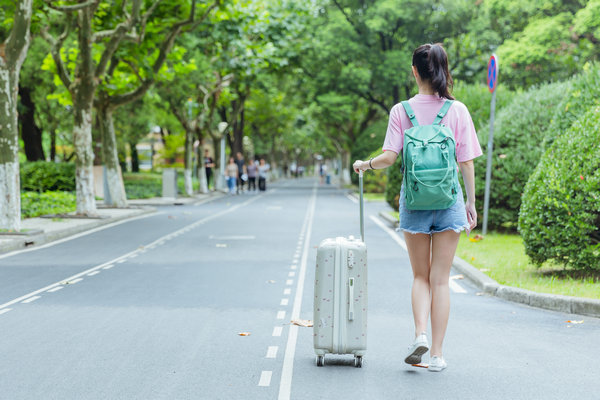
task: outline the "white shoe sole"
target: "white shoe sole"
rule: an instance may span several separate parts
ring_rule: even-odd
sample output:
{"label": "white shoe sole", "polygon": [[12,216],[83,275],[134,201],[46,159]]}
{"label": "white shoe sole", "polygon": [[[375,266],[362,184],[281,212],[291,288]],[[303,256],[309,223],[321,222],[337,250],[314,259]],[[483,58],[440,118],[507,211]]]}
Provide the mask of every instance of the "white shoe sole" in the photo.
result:
{"label": "white shoe sole", "polygon": [[412,365],[421,363],[422,356],[426,353],[429,349],[427,345],[421,344],[414,348],[405,359],[405,363]]}

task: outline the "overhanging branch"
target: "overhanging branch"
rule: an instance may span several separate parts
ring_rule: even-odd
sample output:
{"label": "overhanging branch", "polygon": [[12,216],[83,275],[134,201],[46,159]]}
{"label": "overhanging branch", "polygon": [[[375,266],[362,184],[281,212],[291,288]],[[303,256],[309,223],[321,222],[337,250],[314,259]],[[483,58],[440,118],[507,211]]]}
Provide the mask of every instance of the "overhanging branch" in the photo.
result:
{"label": "overhanging branch", "polygon": [[80,10],[88,7],[95,4],[98,0],[88,0],[87,2],[74,5],[66,6],[60,6],[54,5],[52,4],[52,0],[44,0],[44,1],[48,6],[49,7],[55,10],[63,12],[71,12]]}

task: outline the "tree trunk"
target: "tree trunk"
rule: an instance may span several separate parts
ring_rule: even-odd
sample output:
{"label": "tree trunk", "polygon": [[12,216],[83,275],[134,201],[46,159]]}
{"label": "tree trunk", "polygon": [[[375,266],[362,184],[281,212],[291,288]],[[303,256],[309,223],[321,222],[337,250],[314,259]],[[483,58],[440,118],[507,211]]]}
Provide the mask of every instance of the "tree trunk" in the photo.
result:
{"label": "tree trunk", "polygon": [[20,86],[19,89],[20,100],[23,111],[18,117],[21,125],[21,135],[24,145],[25,153],[28,161],[32,161],[45,160],[44,150],[42,144],[42,130],[36,125],[34,117],[35,111],[35,107],[31,97],[31,90],[28,88]]}
{"label": "tree trunk", "polygon": [[97,216],[97,211],[94,193],[94,183],[93,168],[94,156],[92,134],[92,122],[93,101],[96,88],[96,83],[94,75],[94,65],[92,55],[91,25],[92,23],[93,11],[88,7],[77,11],[77,25],[78,47],[76,75],[71,90],[74,116],[73,141],[76,158],[76,181],[77,215]]}
{"label": "tree trunk", "polygon": [[[203,151],[203,146],[199,145],[197,149],[198,169],[199,192],[205,194],[209,192],[208,183],[206,173],[204,156]],[[213,182],[216,176],[216,170],[217,169],[213,168]]]}
{"label": "tree trunk", "polygon": [[184,181],[185,193],[189,196],[193,195],[192,173],[193,155],[193,143],[194,139],[192,131],[186,130],[185,143],[184,166]]}
{"label": "tree trunk", "polygon": [[20,191],[18,152],[19,148],[17,106],[19,74],[30,44],[30,28],[32,9],[32,0],[21,0],[15,4],[15,11],[11,30],[7,40],[0,44],[0,228],[18,232],[21,228]]}
{"label": "tree trunk", "polygon": [[127,207],[127,199],[122,177],[121,167],[119,163],[117,148],[116,137],[114,129],[113,114],[112,109],[103,102],[97,109],[102,140],[102,147],[103,163],[106,170],[107,187],[109,191],[109,195],[105,195],[105,204],[118,207]]}
{"label": "tree trunk", "polygon": [[52,128],[50,135],[51,144],[50,145],[50,161],[55,163],[56,159],[56,129]]}
{"label": "tree trunk", "polygon": [[129,142],[131,143],[129,143],[131,154],[131,168],[132,172],[137,173],[139,172],[139,158],[137,150],[136,143]]}

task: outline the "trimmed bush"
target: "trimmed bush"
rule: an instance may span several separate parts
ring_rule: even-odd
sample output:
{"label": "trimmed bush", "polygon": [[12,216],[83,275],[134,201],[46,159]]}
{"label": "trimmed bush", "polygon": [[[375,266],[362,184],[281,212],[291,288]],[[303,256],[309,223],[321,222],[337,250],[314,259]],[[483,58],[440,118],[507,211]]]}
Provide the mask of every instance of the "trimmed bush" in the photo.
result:
{"label": "trimmed bush", "polygon": [[[553,117],[557,116],[560,102],[571,86],[571,82],[560,82],[532,88],[526,92],[514,96],[511,103],[499,111],[495,123],[492,174],[489,208],[488,226],[493,229],[504,229],[516,230],[519,210],[521,203],[521,196],[526,183],[544,151],[549,138],[561,134],[548,129]],[[475,160],[475,184],[479,218],[483,218],[483,211],[487,154],[487,144],[490,130],[479,131],[480,142],[484,155]]]}
{"label": "trimmed bush", "polygon": [[[380,169],[378,170],[369,170],[364,173],[364,193],[384,193],[387,185],[387,175],[385,170]],[[365,160],[376,157],[377,155],[381,154],[381,150],[376,150],[368,156]]]}
{"label": "trimmed bush", "polygon": [[21,218],[30,218],[50,214],[61,214],[76,211],[76,198],[75,194],[68,192],[53,191],[48,191],[43,193],[33,192],[21,192]]}
{"label": "trimmed bush", "polygon": [[565,134],[558,138],[545,154],[526,185],[519,220],[519,230],[524,240],[526,253],[538,267],[547,260],[554,260],[566,266],[589,271],[600,271],[600,107],[593,107],[568,130]]}
{"label": "trimmed bush", "polygon": [[142,199],[162,196],[162,176],[159,174],[137,173],[125,173],[123,176],[125,189],[128,199]]}
{"label": "trimmed bush", "polygon": [[[491,94],[486,84],[465,84],[461,82],[457,82],[452,93],[455,98],[463,103],[467,106],[477,132],[489,131],[489,122],[491,107]],[[496,114],[507,105],[511,103],[513,98],[517,93],[509,90],[504,86],[497,87],[496,104]]]}
{"label": "trimmed bush", "polygon": [[592,107],[600,105],[600,64],[586,64],[583,69],[585,71],[576,76],[572,80],[572,88],[568,93],[564,93],[558,108],[559,113],[557,118],[552,118],[549,130],[554,135],[548,139],[549,144],[559,135],[566,130]]}
{"label": "trimmed bush", "polygon": [[402,170],[402,163],[401,158],[399,155],[395,163],[387,169],[387,177],[388,183],[385,190],[385,197],[387,202],[395,211],[399,211],[399,200],[400,192],[402,184],[403,177]]}
{"label": "trimmed bush", "polygon": [[58,163],[42,161],[26,162],[20,165],[20,175],[21,189],[25,191],[45,192],[46,191],[65,191],[70,192],[76,190],[75,183],[75,163]]}

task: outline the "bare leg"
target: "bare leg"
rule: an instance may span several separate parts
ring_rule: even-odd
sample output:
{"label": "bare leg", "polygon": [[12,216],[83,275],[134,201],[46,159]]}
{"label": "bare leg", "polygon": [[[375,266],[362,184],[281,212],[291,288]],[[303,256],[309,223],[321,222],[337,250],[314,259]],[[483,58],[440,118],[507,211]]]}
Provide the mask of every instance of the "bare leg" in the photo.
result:
{"label": "bare leg", "polygon": [[414,278],[412,289],[412,307],[415,326],[415,336],[427,331],[427,325],[431,306],[430,299],[430,267],[431,255],[430,251],[431,241],[431,236],[428,234],[414,234],[405,232],[404,236],[408,251]]}
{"label": "bare leg", "polygon": [[448,321],[450,306],[449,281],[449,276],[452,263],[459,240],[460,234],[451,230],[438,233],[432,235],[432,253],[430,274],[429,279],[431,290],[431,315],[432,337],[432,346],[430,352],[431,356],[442,356],[442,347]]}

